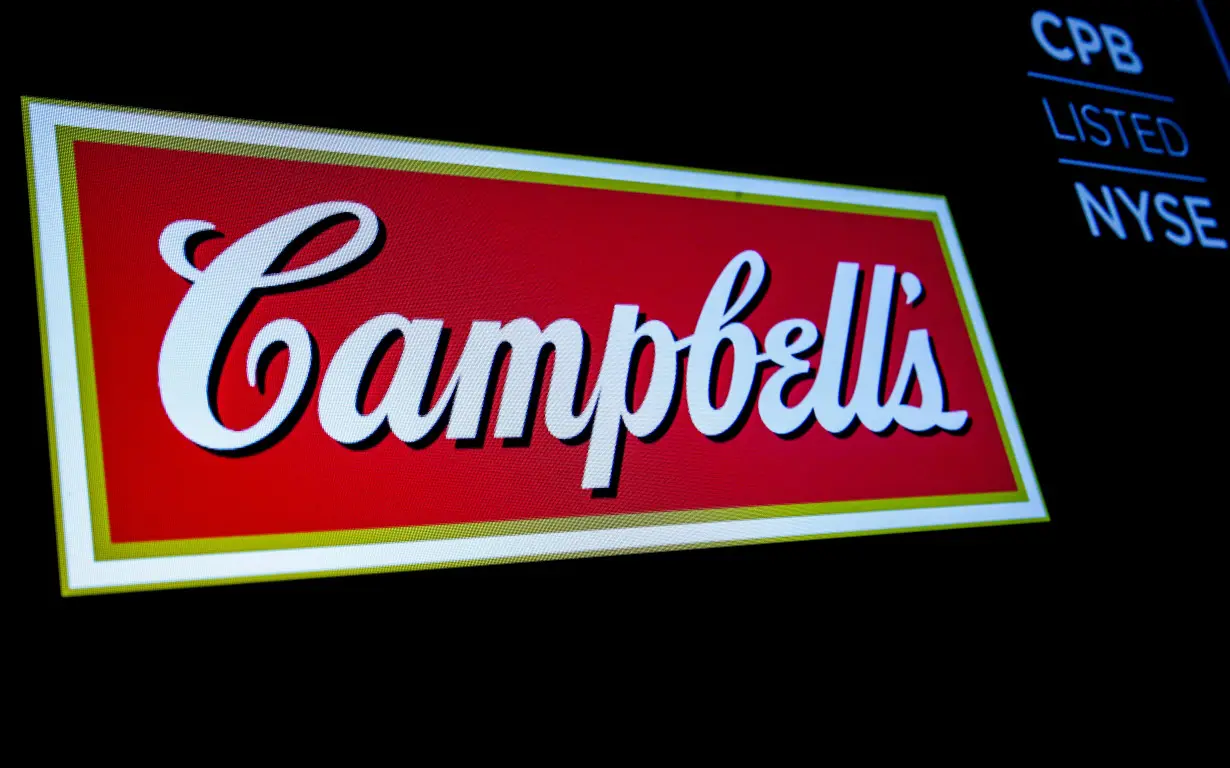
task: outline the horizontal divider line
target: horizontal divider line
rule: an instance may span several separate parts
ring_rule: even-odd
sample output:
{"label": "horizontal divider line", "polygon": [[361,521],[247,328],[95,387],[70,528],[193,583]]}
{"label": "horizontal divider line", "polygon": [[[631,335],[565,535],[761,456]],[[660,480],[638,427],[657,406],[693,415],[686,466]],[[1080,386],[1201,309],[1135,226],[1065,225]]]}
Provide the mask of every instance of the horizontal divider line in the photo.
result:
{"label": "horizontal divider line", "polygon": [[1132,96],[1171,103],[1176,102],[1173,97],[1096,83],[1030,71],[1026,73],[1028,77],[1045,80]]}
{"label": "horizontal divider line", "polygon": [[1143,169],[1078,160],[1067,158],[1059,158],[1058,162],[1064,165],[1085,167],[1103,170],[1172,179],[1201,183],[1208,181],[1206,177],[1181,174]]}

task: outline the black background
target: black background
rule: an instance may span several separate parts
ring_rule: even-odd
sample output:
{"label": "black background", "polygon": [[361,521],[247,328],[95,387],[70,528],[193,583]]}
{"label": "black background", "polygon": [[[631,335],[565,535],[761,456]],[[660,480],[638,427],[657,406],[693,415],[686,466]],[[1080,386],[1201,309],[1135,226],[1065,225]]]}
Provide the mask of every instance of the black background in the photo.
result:
{"label": "black background", "polygon": [[[37,643],[138,634],[144,649],[214,631],[228,637],[215,648],[238,651],[272,629],[311,626],[309,633],[478,638],[494,654],[511,637],[559,637],[579,626],[636,640],[627,646],[684,653],[675,633],[698,625],[713,640],[767,636],[802,645],[868,628],[890,643],[958,630],[962,646],[1011,637],[1078,657],[1089,650],[1070,646],[1073,628],[1127,622],[1141,629],[1201,620],[1202,587],[1217,579],[1223,496],[1224,346],[1227,252],[1188,247],[1091,237],[1072,189],[1073,180],[1209,196],[1224,239],[1230,236],[1230,169],[1226,161],[1230,88],[1194,2],[1098,3],[1049,0],[1043,3],[861,5],[758,19],[710,10],[676,28],[665,19],[634,19],[626,34],[609,34],[618,18],[570,19],[538,41],[504,30],[492,40],[447,32],[464,19],[387,21],[359,8],[316,22],[313,36],[279,27],[219,24],[152,40],[112,17],[79,37],[25,42],[19,94],[944,194],[948,199],[1052,521],[1047,524],[66,599],[59,592],[18,98],[8,100],[5,163],[9,200],[6,360],[6,435],[11,457],[5,525],[6,594],[30,610]],[[1061,154],[1106,161],[1094,148],[1068,149],[1052,139],[1039,101],[1043,97],[1139,109],[1177,119],[1193,142],[1191,157],[1153,166],[1211,178],[1203,186],[1070,169],[1055,163]],[[1127,29],[1146,68],[1139,77],[1048,59],[1030,34],[1029,16],[1037,7]],[[1025,78],[1028,69],[1174,95],[1173,106],[1103,94]],[[1226,41],[1227,3],[1209,0],[1208,6]]]}

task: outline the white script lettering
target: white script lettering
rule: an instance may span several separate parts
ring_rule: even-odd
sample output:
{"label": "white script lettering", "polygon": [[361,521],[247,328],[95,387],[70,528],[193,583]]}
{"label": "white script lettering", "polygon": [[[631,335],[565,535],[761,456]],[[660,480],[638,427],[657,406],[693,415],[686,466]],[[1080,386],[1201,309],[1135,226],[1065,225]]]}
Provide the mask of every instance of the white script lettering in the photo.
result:
{"label": "white script lettering", "polygon": [[[384,313],[362,324],[341,344],[326,368],[318,393],[317,414],[325,433],[339,443],[357,447],[390,431],[402,442],[417,443],[447,425],[447,440],[478,439],[491,381],[500,375],[499,350],[508,347],[507,371],[494,430],[495,438],[523,438],[537,414],[529,412],[543,355],[553,356],[543,418],[551,436],[566,442],[589,434],[582,489],[609,489],[624,432],[642,439],[668,427],[681,374],[691,424],[714,440],[736,431],[753,400],[762,423],[776,435],[791,436],[814,420],[830,433],[844,433],[857,422],[879,434],[898,424],[910,432],[961,431],[969,419],[966,411],[945,411],[946,390],[928,330],[909,330],[896,381],[886,399],[883,394],[889,336],[901,288],[909,307],[922,299],[920,278],[888,264],[874,267],[856,381],[848,402],[841,402],[862,269],[854,262],[837,264],[824,334],[807,318],[784,319],[767,331],[763,352],[755,333],[742,322],[767,290],[768,268],[760,253],[747,249],[731,259],[713,283],[691,336],[679,339],[661,320],[642,321],[638,304],[615,304],[596,381],[587,398],[583,364],[589,353],[586,333],[574,319],[559,319],[542,328],[530,318],[473,321],[458,362],[434,403],[425,403],[434,362],[443,353],[444,321]],[[287,372],[272,406],[255,424],[238,430],[221,424],[214,391],[231,342],[254,302],[268,290],[306,290],[356,267],[378,250],[384,229],[376,214],[360,203],[340,201],[307,206],[278,217],[228,245],[204,270],[192,264],[192,251],[200,238],[218,236],[209,222],[182,219],[164,228],[158,246],[166,265],[191,283],[164,336],[158,367],[161,401],[172,424],[193,443],[217,452],[249,452],[275,442],[309,398],[318,352],[309,330],[298,320],[282,317],[261,328],[246,355],[248,386],[264,388],[261,361],[284,345],[288,357]],[[281,270],[296,248],[342,220],[358,220],[358,228],[341,248],[307,266]],[[364,413],[363,402],[370,369],[397,338],[404,342],[390,384],[380,401]],[[642,344],[652,345],[654,362],[640,406],[632,405],[634,354]],[[710,400],[723,346],[732,354],[732,377],[721,405]],[[797,405],[785,403],[790,386],[812,373],[808,356],[822,350],[814,384]],[[777,367],[757,395],[758,371],[765,364]],[[920,405],[907,404],[916,382]]]}

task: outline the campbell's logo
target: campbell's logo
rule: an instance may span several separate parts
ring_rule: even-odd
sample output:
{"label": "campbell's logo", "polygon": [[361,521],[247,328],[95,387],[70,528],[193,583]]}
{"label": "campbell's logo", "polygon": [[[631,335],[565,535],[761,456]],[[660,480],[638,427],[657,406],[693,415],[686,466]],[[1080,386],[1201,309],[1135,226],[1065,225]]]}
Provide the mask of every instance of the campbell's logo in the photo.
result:
{"label": "campbell's logo", "polygon": [[1047,519],[947,203],[941,197],[313,131],[30,100],[25,103],[62,572],[65,594],[690,547]]}
{"label": "campbell's logo", "polygon": [[[911,271],[899,275],[893,265],[875,265],[857,380],[848,402],[840,402],[847,372],[845,357],[862,270],[857,263],[837,263],[824,334],[807,318],[786,318],[773,324],[762,341],[738,319],[748,314],[766,286],[767,265],[762,254],[748,249],[734,256],[716,277],[690,335],[679,337],[663,321],[641,321],[642,309],[637,303],[613,306],[598,378],[579,412],[573,407],[586,383],[579,378],[586,341],[579,323],[563,317],[542,328],[531,318],[473,321],[455,370],[434,403],[424,401],[428,379],[441,344],[443,321],[385,313],[364,322],[344,341],[325,369],[316,410],[325,433],[341,444],[360,445],[380,438],[385,428],[406,444],[421,441],[446,418],[449,440],[475,440],[502,344],[511,349],[495,432],[496,438],[521,438],[525,433],[537,362],[545,347],[554,351],[551,384],[545,402],[545,423],[552,437],[565,442],[587,435],[589,444],[581,488],[608,488],[621,430],[643,438],[663,427],[682,376],[688,414],[695,430],[713,439],[729,434],[749,403],[758,368],[775,366],[755,403],[762,425],[777,435],[793,435],[813,419],[830,433],[842,433],[858,423],[879,434],[898,424],[915,433],[938,429],[957,434],[969,419],[965,410],[946,410],[944,386],[927,329],[911,329],[888,398],[881,393],[889,318],[901,297],[908,307],[923,298],[924,285]],[[191,244],[216,233],[212,223],[188,219],[170,224],[161,234],[158,247],[167,266],[193,284],[175,313],[162,344],[158,370],[160,394],[168,416],[182,434],[204,448],[220,451],[249,451],[274,438],[309,392],[320,356],[309,329],[293,318],[279,318],[261,328],[246,355],[248,385],[263,388],[262,358],[280,345],[287,350],[288,372],[271,408],[253,425],[236,430],[221,423],[210,385],[224,361],[224,342],[244,320],[244,309],[263,292],[306,290],[339,275],[379,251],[384,229],[375,213],[360,203],[340,201],[310,205],[274,219],[231,244],[204,271],[193,266]],[[280,272],[277,267],[291,249],[335,220],[356,218],[359,228],[340,248],[313,264]],[[394,336],[405,340],[389,390],[371,411],[360,411],[367,372]],[[627,394],[635,349],[646,341],[654,346],[654,361],[646,394],[634,408]],[[831,352],[821,355],[816,379],[803,401],[788,406],[782,394],[791,381],[811,373],[811,365],[799,356],[821,347],[823,338]],[[733,349],[733,374],[724,403],[712,403],[711,382],[719,348],[726,343]],[[916,383],[922,397],[919,405],[906,404],[907,389]]]}

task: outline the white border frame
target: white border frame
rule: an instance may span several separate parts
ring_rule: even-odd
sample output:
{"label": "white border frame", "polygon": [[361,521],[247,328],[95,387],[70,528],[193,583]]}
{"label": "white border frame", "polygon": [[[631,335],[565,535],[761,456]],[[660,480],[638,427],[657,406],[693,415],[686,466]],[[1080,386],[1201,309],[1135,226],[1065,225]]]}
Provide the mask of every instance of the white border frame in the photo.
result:
{"label": "white border frame", "polygon": [[[319,574],[334,571],[591,552],[939,526],[1047,519],[1041,495],[945,198],[938,197],[497,150],[440,145],[421,141],[371,137],[29,101],[28,107],[46,329],[61,501],[67,590],[168,585],[180,582]],[[592,530],[389,543],[347,545],[100,561],[94,558],[81,407],[56,136],[57,125],[444,163],[705,189],[935,213],[938,217],[1028,498],[1021,502]]]}

